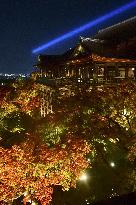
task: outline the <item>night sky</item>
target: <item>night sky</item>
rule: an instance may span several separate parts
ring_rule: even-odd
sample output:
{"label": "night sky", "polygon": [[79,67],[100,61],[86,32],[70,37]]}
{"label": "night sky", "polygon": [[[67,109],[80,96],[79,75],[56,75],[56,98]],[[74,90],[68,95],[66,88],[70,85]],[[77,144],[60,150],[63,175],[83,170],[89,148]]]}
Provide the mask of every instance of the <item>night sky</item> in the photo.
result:
{"label": "night sky", "polygon": [[[33,65],[37,58],[32,54],[32,49],[33,49],[45,43],[54,38],[59,36],[96,18],[118,7],[132,1],[124,0],[0,0],[0,67],[0,73],[30,73],[33,69]],[[104,28],[113,24],[134,16],[136,15],[136,6],[135,8],[121,14],[85,32],[81,33],[82,37],[83,36],[89,37],[96,33],[99,29]],[[49,54],[59,54],[74,46],[77,41],[78,43],[79,34],[71,39],[56,45],[43,52]]]}

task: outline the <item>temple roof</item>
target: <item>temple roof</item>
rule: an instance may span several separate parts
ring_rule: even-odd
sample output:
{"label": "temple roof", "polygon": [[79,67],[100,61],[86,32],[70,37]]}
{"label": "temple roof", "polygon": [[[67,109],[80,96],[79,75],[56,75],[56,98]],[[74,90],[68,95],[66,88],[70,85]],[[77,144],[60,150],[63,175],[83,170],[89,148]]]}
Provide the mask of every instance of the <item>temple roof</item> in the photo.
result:
{"label": "temple roof", "polygon": [[42,62],[42,64],[51,65],[61,64],[65,64],[65,62],[72,60],[74,60],[86,57],[87,56],[91,54],[80,44],[77,44],[74,48],[70,49],[63,54],[61,55],[39,55],[38,60],[38,64],[36,65],[40,65]]}
{"label": "temple roof", "polygon": [[94,37],[94,38],[103,40],[107,40],[116,39],[121,40],[129,38],[136,36],[136,16],[132,17],[134,18],[127,19],[127,20],[114,25],[104,29],[100,30]]}
{"label": "temple roof", "polygon": [[37,67],[41,65],[52,66],[62,64],[66,64],[64,63],[75,61],[80,63],[80,59],[83,63],[86,59],[90,59],[90,56],[92,56],[92,60],[95,61],[111,62],[109,61],[118,62],[135,62],[136,56],[136,16],[132,18],[112,26],[105,29],[99,31],[96,35],[91,38],[88,38],[80,37],[79,42],[74,48],[70,49],[63,54],[61,55],[40,55],[38,59]]}

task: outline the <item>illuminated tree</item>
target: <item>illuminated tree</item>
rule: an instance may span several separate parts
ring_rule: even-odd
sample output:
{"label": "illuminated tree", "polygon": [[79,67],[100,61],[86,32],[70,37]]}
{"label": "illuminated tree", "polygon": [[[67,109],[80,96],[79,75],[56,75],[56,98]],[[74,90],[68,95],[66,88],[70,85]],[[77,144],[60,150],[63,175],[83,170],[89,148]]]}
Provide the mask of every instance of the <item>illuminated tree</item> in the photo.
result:
{"label": "illuminated tree", "polygon": [[34,114],[33,111],[36,111],[38,107],[39,109],[40,104],[39,87],[35,82],[31,80],[24,81],[22,81],[18,83],[18,82],[15,84],[14,85],[16,93],[16,95],[14,99],[13,98],[14,103],[19,109],[21,111],[26,113],[27,114],[32,115]]}
{"label": "illuminated tree", "polygon": [[76,182],[83,171],[87,168],[89,164],[85,157],[88,152],[90,152],[90,147],[85,140],[80,139],[73,136],[69,134],[64,144],[60,143],[50,148],[45,144],[41,143],[37,138],[33,137],[29,137],[29,139],[19,145],[15,145],[8,149],[0,148],[0,201],[4,201],[9,202],[23,194],[24,196],[24,204],[25,201],[37,199],[39,201],[43,204],[48,204],[52,197],[53,188],[56,184],[62,186],[63,190],[67,190],[71,187],[76,187]]}
{"label": "illuminated tree", "polygon": [[20,80],[11,85],[9,88],[3,87],[1,88],[2,92],[1,91],[0,112],[0,136],[2,139],[2,144],[7,144],[7,147],[8,146],[12,145],[21,140],[25,137],[26,133],[34,132],[35,123],[35,119],[33,118],[36,114],[36,118],[38,119],[39,114],[38,112],[40,104],[39,91],[38,86],[31,80],[24,81]]}
{"label": "illuminated tree", "polygon": [[[39,200],[42,204],[48,204],[51,198],[54,186],[59,185],[66,191],[71,187],[75,187],[76,182],[80,175],[88,166],[90,161],[92,167],[89,173],[94,177],[90,181],[90,187],[88,192],[96,200],[106,197],[113,196],[126,192],[126,186],[128,191],[135,190],[134,180],[135,174],[134,164],[135,160],[136,126],[136,84],[131,82],[122,82],[120,85],[86,88],[79,89],[75,87],[74,95],[70,97],[66,96],[58,96],[53,105],[54,113],[48,115],[44,118],[40,118],[38,112],[40,100],[39,99],[39,85],[31,81],[14,84],[12,93],[8,91],[1,102],[1,136],[4,132],[7,139],[1,145],[2,146],[0,153],[1,165],[0,179],[1,193],[4,193],[2,200],[9,201],[21,195],[26,195],[25,200],[35,199]],[[78,196],[80,205],[82,201],[80,197],[85,197],[85,193]],[[91,151],[88,150],[91,145]],[[83,193],[86,189],[80,191]],[[101,188],[105,185],[105,189]],[[22,140],[16,141],[20,138]]]}
{"label": "illuminated tree", "polygon": [[37,107],[38,109],[40,104],[39,92],[39,88],[37,84],[33,81],[32,80],[28,80],[26,81],[17,81],[12,85],[10,89],[2,88],[4,89],[0,88],[2,89],[1,98],[0,104],[5,113],[9,114],[15,111],[24,112],[27,114],[32,115],[33,115],[33,111],[36,111]]}
{"label": "illuminated tree", "polygon": [[[64,96],[58,103],[54,105],[58,113],[53,116],[48,116],[55,128],[56,123],[56,127],[60,125],[66,129],[62,130],[62,134],[69,130],[76,135],[80,134],[83,138],[89,140],[91,145],[92,145],[93,149],[89,156],[93,167],[90,172],[94,176],[91,182],[91,186],[94,190],[89,189],[89,193],[95,194],[95,200],[102,199],[102,197],[107,197],[125,193],[129,191],[135,190],[135,181],[131,179],[131,175],[135,176],[135,165],[134,160],[131,164],[128,158],[129,152],[133,158],[136,152],[134,147],[134,143],[136,142],[136,95],[135,96],[136,88],[136,84],[133,82],[123,82],[119,85],[106,86],[96,87],[92,87],[89,92],[80,93],[80,91],[73,96],[69,98]],[[105,185],[105,189],[101,188]],[[105,177],[110,180],[105,180]],[[106,181],[108,182],[106,185]]]}

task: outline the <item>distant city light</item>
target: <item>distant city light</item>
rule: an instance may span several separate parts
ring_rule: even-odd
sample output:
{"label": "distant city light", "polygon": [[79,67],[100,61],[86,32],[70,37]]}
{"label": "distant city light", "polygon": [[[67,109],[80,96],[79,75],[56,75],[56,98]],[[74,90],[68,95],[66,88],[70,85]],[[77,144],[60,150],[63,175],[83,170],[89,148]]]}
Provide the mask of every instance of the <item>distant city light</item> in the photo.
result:
{"label": "distant city light", "polygon": [[25,74],[19,73],[21,74],[11,73],[12,74],[4,73],[0,73],[0,78],[4,77],[9,78],[13,78],[20,77],[25,78],[29,76],[29,74]]}
{"label": "distant city light", "polygon": [[124,12],[135,7],[136,7],[136,0],[135,1],[131,1],[131,2],[124,5],[106,14],[102,16],[97,18],[98,19],[92,20],[93,21],[87,23],[87,24],[81,26],[69,32],[46,43],[32,50],[32,53],[35,54],[40,52],[60,42],[70,38],[80,33],[97,25],[109,19],[111,19],[111,18]]}

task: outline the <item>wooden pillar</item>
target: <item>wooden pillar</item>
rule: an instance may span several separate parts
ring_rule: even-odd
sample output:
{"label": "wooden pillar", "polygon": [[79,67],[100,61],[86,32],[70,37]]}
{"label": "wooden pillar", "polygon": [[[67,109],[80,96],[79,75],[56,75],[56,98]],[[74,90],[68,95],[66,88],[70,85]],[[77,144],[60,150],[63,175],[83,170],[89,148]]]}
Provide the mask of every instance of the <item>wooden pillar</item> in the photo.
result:
{"label": "wooden pillar", "polygon": [[96,63],[94,63],[94,68],[93,72],[94,70],[93,75],[93,79],[96,84],[98,81],[98,67]]}
{"label": "wooden pillar", "polygon": [[108,74],[107,64],[105,62],[104,67],[104,80],[107,81],[107,72]]}
{"label": "wooden pillar", "polygon": [[134,67],[135,70],[134,71],[134,79],[136,79],[136,64]]}
{"label": "wooden pillar", "polygon": [[43,77],[43,71],[41,66],[40,69],[40,77]]}
{"label": "wooden pillar", "polygon": [[129,78],[128,77],[129,66],[125,64],[124,63],[125,71],[125,78]]}
{"label": "wooden pillar", "polygon": [[53,95],[52,97],[53,91],[48,87],[44,87],[46,88],[42,88],[41,91],[41,109],[40,107],[41,116],[44,117],[48,114],[51,113],[53,113],[52,104],[52,99]]}
{"label": "wooden pillar", "polygon": [[119,73],[118,67],[118,63],[115,63],[115,76],[117,77]]}

